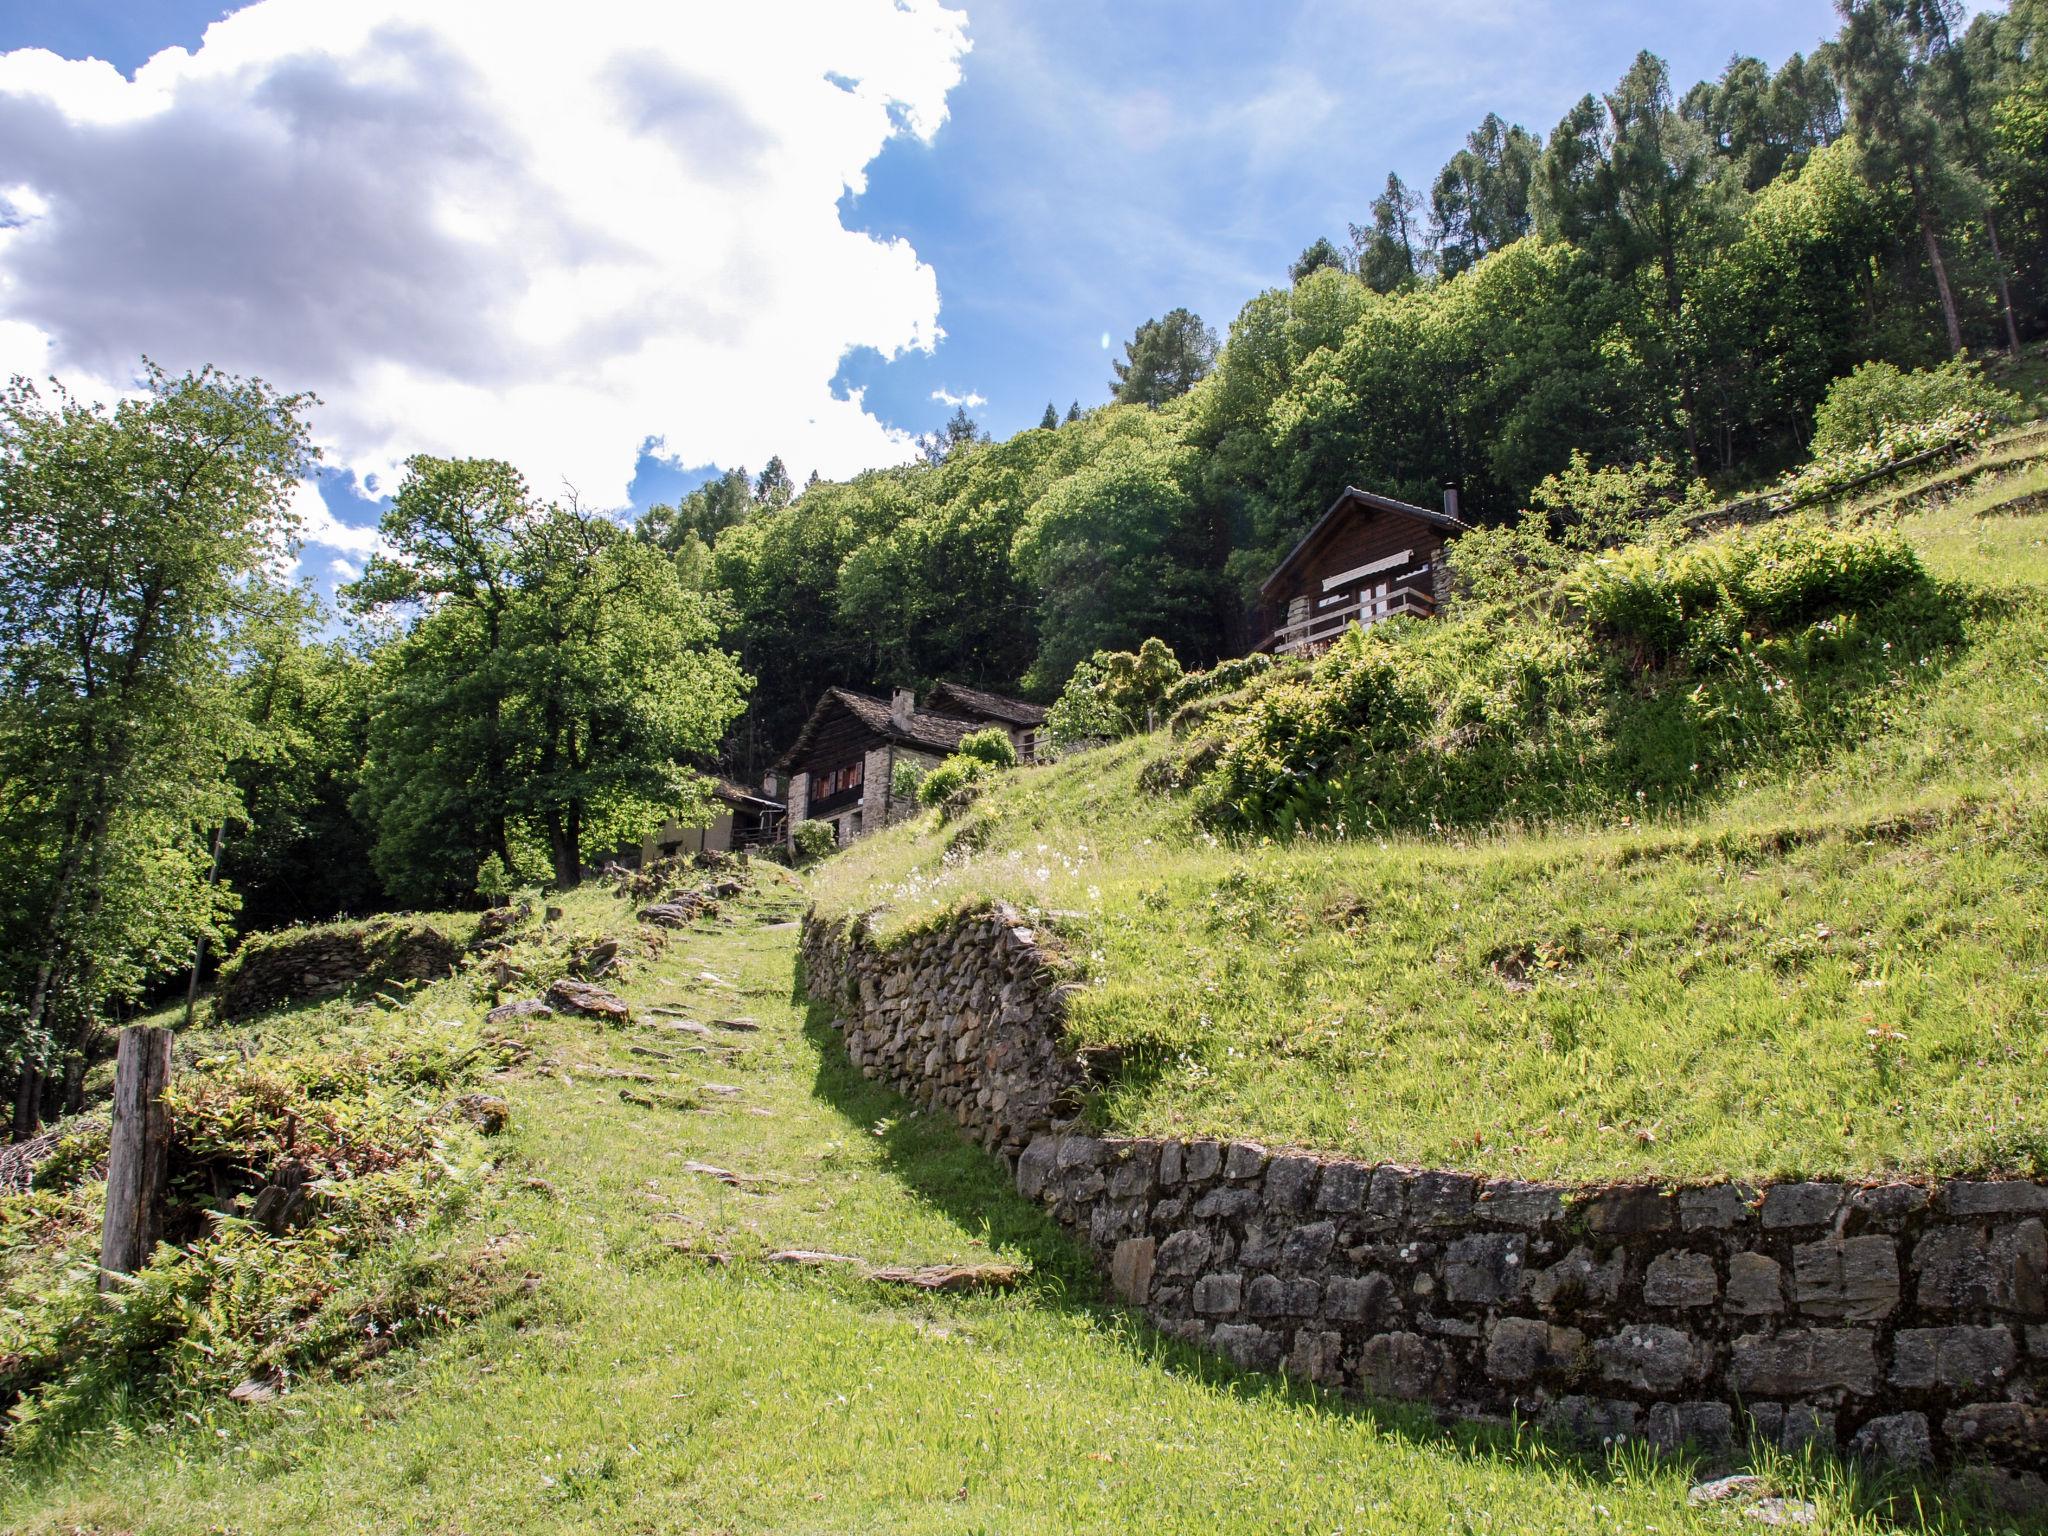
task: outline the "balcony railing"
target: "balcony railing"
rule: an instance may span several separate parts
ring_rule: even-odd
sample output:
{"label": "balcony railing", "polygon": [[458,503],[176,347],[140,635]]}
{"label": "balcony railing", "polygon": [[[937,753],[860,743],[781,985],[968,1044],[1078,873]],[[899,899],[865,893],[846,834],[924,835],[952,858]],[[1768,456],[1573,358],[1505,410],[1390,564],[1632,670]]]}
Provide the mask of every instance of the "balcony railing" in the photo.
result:
{"label": "balcony railing", "polygon": [[1258,649],[1284,655],[1312,654],[1332,644],[1352,623],[1364,628],[1397,616],[1432,618],[1436,607],[1433,594],[1419,587],[1404,587],[1391,592],[1363,594],[1357,601],[1315,614],[1304,620],[1275,629],[1261,644]]}

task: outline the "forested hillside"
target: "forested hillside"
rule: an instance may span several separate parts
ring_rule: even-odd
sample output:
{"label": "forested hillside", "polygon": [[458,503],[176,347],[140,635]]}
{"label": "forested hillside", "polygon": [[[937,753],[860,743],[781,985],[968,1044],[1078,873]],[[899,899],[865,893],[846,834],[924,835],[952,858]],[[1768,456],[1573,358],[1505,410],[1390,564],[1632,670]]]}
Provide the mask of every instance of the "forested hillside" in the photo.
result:
{"label": "forested hillside", "polygon": [[992,443],[961,412],[919,463],[792,495],[779,461],[754,486],[739,472],[643,519],[640,530],[704,584],[732,594],[739,651],[758,688],[732,754],[742,769],[773,759],[824,682],[882,685],[943,677],[1051,696],[1081,657],[1158,634],[1186,658],[1209,658],[1243,648],[1246,593],[1346,483],[1430,505],[1453,478],[1472,521],[1507,522],[1579,452],[1594,466],[1656,464],[1674,494],[1697,477],[1722,490],[1769,478],[1804,454],[1827,384],[1868,358],[1924,366],[1965,350],[1995,358],[2042,329],[2040,276],[2048,251],[2048,6],[2028,0],[1960,27],[1948,3],[1860,0],[1833,41],[1772,71],[1751,57],[1682,92],[1660,60],[1645,53],[1618,83],[1582,99],[1547,135],[1487,116],[1422,197],[1393,176],[1343,242],[1315,239],[1282,285],[1248,301],[1221,342],[1183,309],[1147,325],[1127,344],[1106,406]]}

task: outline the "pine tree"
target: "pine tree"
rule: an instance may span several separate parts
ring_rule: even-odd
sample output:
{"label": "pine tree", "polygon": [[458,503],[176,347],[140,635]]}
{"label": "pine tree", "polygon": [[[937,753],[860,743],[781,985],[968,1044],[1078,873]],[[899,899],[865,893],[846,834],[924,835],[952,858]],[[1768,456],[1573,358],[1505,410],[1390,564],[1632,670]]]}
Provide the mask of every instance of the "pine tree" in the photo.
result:
{"label": "pine tree", "polygon": [[1055,405],[1049,401],[1039,425],[1043,429],[1055,429],[1059,424],[1059,416]]}
{"label": "pine tree", "polygon": [[1065,421],[1070,424],[1077,422],[1081,419],[1082,414],[1077,399],[1071,403]]}

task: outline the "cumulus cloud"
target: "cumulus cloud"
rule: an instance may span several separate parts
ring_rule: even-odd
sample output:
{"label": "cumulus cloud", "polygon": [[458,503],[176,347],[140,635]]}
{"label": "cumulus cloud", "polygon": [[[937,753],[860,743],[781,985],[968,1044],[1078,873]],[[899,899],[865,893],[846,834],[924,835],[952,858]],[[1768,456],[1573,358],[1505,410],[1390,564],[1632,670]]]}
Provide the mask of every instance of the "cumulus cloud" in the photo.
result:
{"label": "cumulus cloud", "polygon": [[977,408],[987,404],[987,399],[978,392],[970,391],[963,395],[954,394],[942,387],[931,391],[931,399],[952,407],[962,407]]}
{"label": "cumulus cloud", "polygon": [[362,560],[377,552],[382,546],[378,530],[373,526],[359,526],[343,522],[332,512],[317,483],[302,479],[295,488],[292,498],[292,510],[298,521],[298,535],[303,544],[321,547]]}
{"label": "cumulus cloud", "polygon": [[[167,49],[127,79],[108,64],[26,49],[0,56],[0,371],[56,372],[92,392],[126,385],[141,353],[177,369],[209,362],[321,395],[315,421],[330,463],[388,482],[410,452],[485,454],[513,459],[545,495],[569,486],[600,505],[622,502],[641,444],[656,439],[678,463],[785,461],[831,475],[910,456],[913,444],[830,383],[849,348],[930,349],[940,336],[937,278],[906,243],[844,229],[837,206],[891,137],[935,134],[967,48],[964,16],[931,0],[787,0],[739,5],[676,5],[670,0],[586,0],[570,9],[464,0],[261,0],[209,28],[198,50]],[[329,517],[318,543],[361,557],[363,534]]]}

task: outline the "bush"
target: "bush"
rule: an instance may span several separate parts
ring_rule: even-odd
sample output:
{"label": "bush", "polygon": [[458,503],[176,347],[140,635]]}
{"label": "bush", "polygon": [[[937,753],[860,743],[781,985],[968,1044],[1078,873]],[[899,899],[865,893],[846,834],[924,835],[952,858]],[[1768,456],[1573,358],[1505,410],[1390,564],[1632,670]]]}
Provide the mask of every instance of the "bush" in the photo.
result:
{"label": "bush", "polygon": [[999,727],[989,727],[964,736],[957,746],[955,755],[975,760],[995,769],[1007,769],[1016,767],[1019,759],[1014,745],[1007,733]]}
{"label": "bush", "polygon": [[1137,728],[1149,711],[1160,709],[1170,689],[1183,677],[1183,667],[1165,642],[1155,637],[1147,639],[1137,652],[1115,652],[1106,654],[1101,690],[1107,702]]}
{"label": "bush", "polygon": [[919,787],[930,770],[928,765],[911,759],[896,761],[892,768],[890,779],[890,791],[893,800],[910,801],[917,799]]}
{"label": "bush", "polygon": [[994,771],[986,761],[980,758],[956,754],[946,759],[926,774],[918,790],[919,802],[929,808],[941,808],[968,786]]}
{"label": "bush", "polygon": [[1046,733],[1056,752],[1065,752],[1128,735],[1133,727],[1128,718],[1110,704],[1103,690],[1108,652],[1099,652],[1078,664],[1046,717]]}
{"label": "bush", "polygon": [[797,864],[803,865],[814,863],[828,856],[838,848],[837,838],[832,824],[823,820],[807,819],[797,823],[792,833],[792,841]]}
{"label": "bush", "polygon": [[1161,702],[1167,712],[1177,711],[1198,700],[1235,692],[1272,669],[1275,659],[1267,653],[1255,653],[1244,657],[1224,661],[1205,671],[1185,675],[1166,692]]}
{"label": "bush", "polygon": [[1958,356],[1932,369],[1903,372],[1887,362],[1867,362],[1832,382],[1817,410],[1810,450],[1815,459],[1876,443],[1889,428],[1930,423],[1951,415],[1980,416],[1992,420],[2010,420],[2021,414],[2020,398],[1988,382],[1975,362]]}

